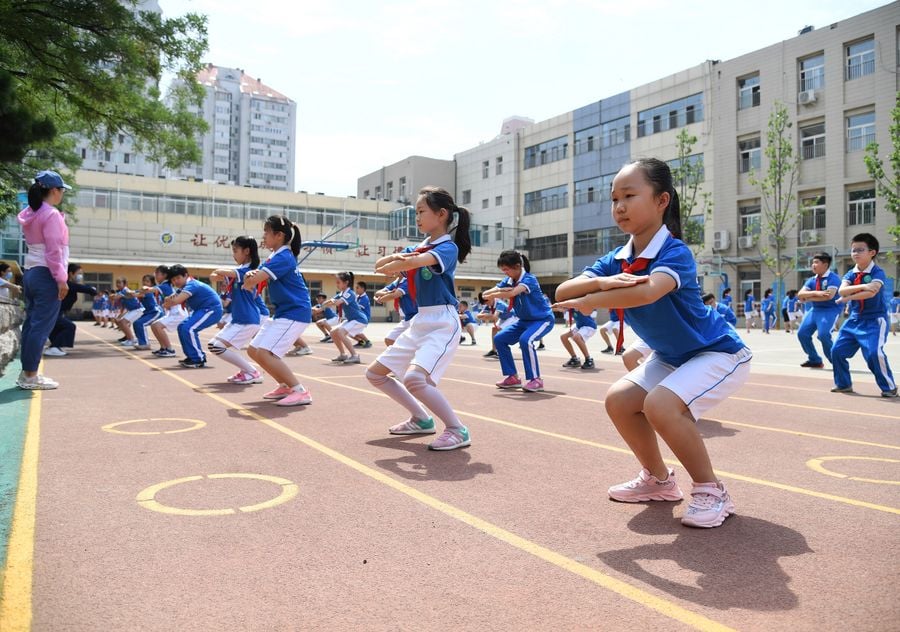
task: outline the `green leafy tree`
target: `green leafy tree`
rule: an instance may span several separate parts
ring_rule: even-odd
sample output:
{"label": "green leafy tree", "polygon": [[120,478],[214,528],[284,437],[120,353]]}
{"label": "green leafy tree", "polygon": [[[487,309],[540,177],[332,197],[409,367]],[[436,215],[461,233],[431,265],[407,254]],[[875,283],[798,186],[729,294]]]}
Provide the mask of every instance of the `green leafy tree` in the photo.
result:
{"label": "green leafy tree", "polygon": [[763,261],[776,278],[775,291],[776,305],[780,305],[784,290],[784,277],[793,270],[795,257],[787,254],[788,235],[796,229],[799,216],[796,204],[795,188],[798,182],[799,158],[794,152],[794,142],[790,130],[793,124],[789,119],[787,110],[781,102],[776,102],[769,117],[764,154],[766,161],[766,172],[761,178],[754,172],[750,173],[749,182],[759,189],[762,203],[761,232],[758,247]]}
{"label": "green leafy tree", "polygon": [[704,179],[704,168],[702,160],[691,160],[693,148],[698,139],[684,128],[678,133],[676,146],[678,154],[677,164],[672,170],[673,179],[677,187],[680,205],[683,239],[697,254],[704,248],[704,220],[697,217],[708,217],[712,215],[713,205],[711,193],[700,190]]}
{"label": "green leafy tree", "polygon": [[[890,138],[891,142],[890,152],[888,158],[891,173],[886,172],[883,159],[879,157],[879,144],[875,142],[869,144],[866,149],[864,160],[869,176],[875,181],[877,193],[884,201],[886,210],[892,213],[895,218],[894,224],[888,227],[888,231],[896,245],[900,245],[900,91],[896,96],[896,103],[891,112]],[[894,255],[895,264],[898,258]]]}
{"label": "green leafy tree", "polygon": [[[17,136],[3,136],[4,151],[0,161],[0,216],[15,210],[14,193],[27,184],[35,171],[48,167],[70,172],[80,165],[80,157],[74,154],[75,139],[81,136],[97,147],[109,147],[118,133],[131,137],[136,150],[166,168],[199,161],[200,153],[195,137],[207,128],[203,120],[190,109],[201,102],[204,90],[195,79],[207,46],[205,15],[191,14],[176,18],[165,18],[157,12],[142,11],[137,0],[52,0],[42,1],[0,0],[0,77],[11,78],[6,92],[0,84],[0,128],[13,127],[22,132]],[[177,78],[164,102],[159,86],[164,74]]]}

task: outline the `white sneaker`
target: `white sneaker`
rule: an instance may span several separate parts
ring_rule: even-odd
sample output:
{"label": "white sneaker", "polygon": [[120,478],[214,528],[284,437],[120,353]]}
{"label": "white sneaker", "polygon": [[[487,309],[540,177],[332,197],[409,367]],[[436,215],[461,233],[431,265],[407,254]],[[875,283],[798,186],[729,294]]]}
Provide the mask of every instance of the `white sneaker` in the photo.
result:
{"label": "white sneaker", "polygon": [[287,353],[286,355],[291,356],[303,356],[312,354],[312,348],[308,347],[296,347]]}
{"label": "white sneaker", "polygon": [[131,340],[126,340],[119,344],[121,344],[121,346],[126,347],[132,347],[137,346],[138,342]]}
{"label": "white sneaker", "polygon": [[22,374],[20,374],[17,380],[16,385],[20,388],[26,390],[50,390],[58,388],[59,384],[55,381],[47,377],[40,374],[32,377],[27,377]]}
{"label": "white sneaker", "polygon": [[68,354],[59,347],[49,347],[44,350],[43,355],[45,356],[58,357],[62,357]]}

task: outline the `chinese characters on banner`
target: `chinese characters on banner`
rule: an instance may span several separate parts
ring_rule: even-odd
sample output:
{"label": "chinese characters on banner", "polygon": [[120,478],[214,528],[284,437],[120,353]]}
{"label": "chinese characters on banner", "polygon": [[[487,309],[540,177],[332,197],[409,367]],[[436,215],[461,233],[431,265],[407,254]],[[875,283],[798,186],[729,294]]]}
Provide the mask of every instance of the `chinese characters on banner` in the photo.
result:
{"label": "chinese characters on banner", "polygon": [[[233,238],[227,235],[218,235],[214,236],[201,233],[194,233],[189,242],[196,248],[209,247],[229,249]],[[371,246],[364,244],[360,244],[355,251],[356,258],[373,256],[373,250],[376,257],[384,257],[388,252],[397,253],[402,252],[404,248],[401,246],[387,246],[383,245]],[[318,254],[330,256],[334,256],[336,248],[326,247],[313,248],[309,246],[306,246],[302,249],[306,252],[313,250]]]}

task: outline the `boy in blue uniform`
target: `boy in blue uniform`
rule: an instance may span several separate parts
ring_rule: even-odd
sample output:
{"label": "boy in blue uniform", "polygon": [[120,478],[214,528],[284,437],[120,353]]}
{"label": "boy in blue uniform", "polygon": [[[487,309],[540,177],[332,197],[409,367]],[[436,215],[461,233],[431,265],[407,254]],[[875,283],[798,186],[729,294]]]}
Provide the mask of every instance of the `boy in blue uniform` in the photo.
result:
{"label": "boy in blue uniform", "polygon": [[327,294],[319,292],[316,297],[316,305],[312,307],[312,316],[316,325],[325,336],[319,342],[331,342],[331,329],[339,324],[340,320],[335,310],[331,307],[321,307],[328,298]]}
{"label": "boy in blue uniform", "polygon": [[[365,315],[368,322],[371,322],[371,302],[367,293],[367,283],[359,280],[355,285],[357,303]],[[354,346],[360,348],[372,348],[372,343],[362,331],[353,338],[358,341]]]}
{"label": "boy in blue uniform", "polygon": [[890,312],[892,335],[896,336],[898,328],[900,328],[900,291],[893,291],[893,297],[890,302]]}
{"label": "boy in blue uniform", "polygon": [[775,300],[772,294],[772,289],[767,289],[764,294],[764,297],[761,303],[761,310],[763,315],[764,323],[763,330],[767,335],[775,321]]}
{"label": "boy in blue uniform", "polygon": [[803,287],[798,293],[798,298],[807,303],[806,313],[798,331],[798,339],[808,358],[800,367],[823,368],[824,364],[816,350],[812,341],[812,332],[816,331],[823,348],[823,355],[831,363],[832,329],[841,312],[841,306],[835,302],[837,292],[841,282],[840,277],[829,269],[833,257],[823,251],[813,254],[811,266],[815,274],[806,281]]}
{"label": "boy in blue uniform", "polygon": [[[476,345],[475,333],[478,322],[473,315],[470,309],[467,301],[460,301],[458,308],[461,325],[464,331],[469,334],[471,341],[471,345]],[[465,342],[465,336],[460,336],[460,343]]]}
{"label": "boy in blue uniform", "polygon": [[[570,354],[570,358],[562,367],[580,368],[587,370],[595,368],[595,364],[588,350],[586,342],[597,332],[596,310],[587,315],[575,310],[569,310],[571,328],[561,335],[560,339],[567,352]],[[572,346],[572,341],[578,346],[585,358],[584,363],[580,362]]]}
{"label": "boy in blue uniform", "polygon": [[717,302],[713,293],[707,293],[702,298],[703,302],[713,310],[722,316],[730,326],[736,327],[737,319],[732,310],[722,303]]}
{"label": "boy in blue uniform", "polygon": [[488,297],[484,299],[484,305],[481,312],[476,315],[476,319],[482,322],[490,323],[492,327],[491,334],[491,343],[492,347],[490,351],[485,353],[483,357],[488,357],[499,358],[494,341],[494,336],[506,327],[511,326],[518,322],[518,318],[515,314],[515,310],[510,308],[508,304],[501,300]]}
{"label": "boy in blue uniform", "polygon": [[177,330],[182,349],[186,356],[178,363],[184,368],[201,368],[205,366],[206,356],[199,338],[199,331],[216,324],[221,319],[223,311],[221,300],[215,290],[208,285],[190,277],[187,268],[177,263],[168,269],[168,281],[178,291],[164,300],[164,307],[168,309],[174,306],[184,304],[192,313],[179,324]]}
{"label": "boy in blue uniform", "polygon": [[853,392],[848,360],[860,348],[869,369],[874,375],[883,397],[897,397],[898,391],[884,349],[887,337],[888,323],[888,301],[885,289],[886,277],[884,270],[875,264],[874,260],[879,250],[879,241],[870,233],[862,233],[853,237],[851,243],[851,256],[856,265],[844,276],[838,291],[841,301],[849,304],[850,316],[842,325],[831,352],[835,384],[832,392]]}

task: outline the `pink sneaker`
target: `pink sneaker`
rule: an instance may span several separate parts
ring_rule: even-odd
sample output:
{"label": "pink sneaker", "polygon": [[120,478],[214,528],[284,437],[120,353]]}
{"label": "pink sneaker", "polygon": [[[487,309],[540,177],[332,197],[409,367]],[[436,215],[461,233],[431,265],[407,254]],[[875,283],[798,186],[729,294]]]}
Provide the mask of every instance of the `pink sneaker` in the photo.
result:
{"label": "pink sneaker", "polygon": [[694,483],[691,493],[692,498],[687,510],[681,521],[686,526],[705,528],[711,528],[719,526],[724,522],[726,518],[735,512],[735,506],[723,484],[707,483],[700,484]]}
{"label": "pink sneaker", "polygon": [[283,385],[279,384],[277,388],[263,395],[263,399],[275,400],[279,400],[289,395],[293,392],[291,388]]}
{"label": "pink sneaker", "polygon": [[501,381],[496,383],[496,386],[501,389],[507,389],[520,388],[522,384],[521,380],[516,376],[508,376]]}
{"label": "pink sneaker", "polygon": [[263,380],[262,375],[259,374],[259,371],[254,371],[250,373],[245,373],[241,371],[228,378],[228,381],[234,384],[262,384]]}
{"label": "pink sneaker", "polygon": [[448,428],[434,441],[428,445],[428,449],[442,451],[453,450],[471,445],[468,429],[464,427],[459,428]]}
{"label": "pink sneaker", "polygon": [[527,382],[522,388],[523,391],[528,392],[539,392],[544,390],[544,384],[542,378],[534,378]]}
{"label": "pink sneaker", "polygon": [[435,425],[432,417],[422,420],[415,420],[411,418],[405,422],[393,426],[388,429],[390,434],[401,435],[424,434],[435,434]]}
{"label": "pink sneaker", "polygon": [[292,406],[307,405],[312,403],[311,393],[307,390],[301,391],[293,391],[288,395],[276,402],[276,406]]}
{"label": "pink sneaker", "polygon": [[647,469],[642,469],[636,479],[609,488],[608,493],[611,499],[622,502],[667,501],[678,501],[683,498],[683,494],[676,484],[674,470],[668,467],[668,477],[664,482],[651,475]]}

